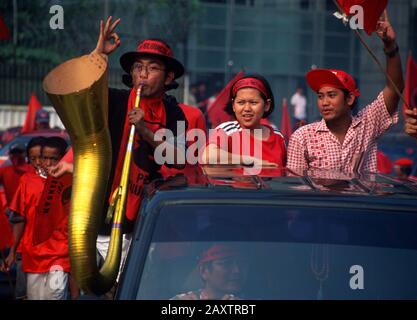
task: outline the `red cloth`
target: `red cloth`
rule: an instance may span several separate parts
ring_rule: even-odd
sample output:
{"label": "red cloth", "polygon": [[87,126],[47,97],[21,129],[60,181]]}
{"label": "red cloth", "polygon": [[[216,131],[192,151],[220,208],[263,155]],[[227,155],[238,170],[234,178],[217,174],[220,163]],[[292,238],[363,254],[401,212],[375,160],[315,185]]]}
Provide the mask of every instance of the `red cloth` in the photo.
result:
{"label": "red cloth", "polygon": [[364,15],[364,28],[368,35],[371,35],[376,29],[377,22],[381,16],[387,5],[388,0],[337,0],[337,1],[343,10],[346,15],[350,15],[350,8],[355,5],[359,5],[363,7]]}
{"label": "red cloth", "polygon": [[11,35],[9,29],[6,24],[3,17],[1,15],[0,18],[0,40],[7,40],[11,39]]}
{"label": "red cloth", "polygon": [[[129,184],[126,207],[126,217],[128,220],[135,221],[141,200],[141,191],[147,178],[148,178],[150,173],[141,168],[132,160],[130,169]],[[155,132],[159,129],[164,127],[166,123],[166,115],[162,97],[158,98],[148,98],[142,97],[140,103],[140,108],[145,112],[144,120],[148,128],[153,132]],[[114,191],[119,185],[126,151],[130,128],[128,117],[126,116],[125,124],[119,152],[113,181],[111,197]],[[132,110],[134,106],[136,97],[136,89],[132,89],[129,97],[128,106],[128,112]],[[140,148],[140,138],[137,133],[135,135],[133,150]],[[153,157],[153,155],[148,156]]]}
{"label": "red cloth", "polygon": [[262,93],[267,99],[271,98],[268,93],[266,88],[263,82],[255,78],[246,78],[236,81],[236,82],[233,87],[232,94],[234,97],[240,89],[245,88],[252,88],[256,89]]}
{"label": "red cloth", "polygon": [[[188,124],[186,134],[193,129],[197,129],[201,130],[204,134],[204,138],[206,138],[206,131],[207,131],[205,119],[203,114],[200,109],[195,107],[179,103],[180,108],[182,109],[186,117]],[[189,184],[197,183],[196,179],[200,176],[199,174],[200,172],[197,167],[199,165],[194,165],[188,164],[187,160],[186,168],[179,170],[181,169],[170,168],[165,165],[162,166],[160,172],[164,178],[177,175],[183,173],[188,179]],[[193,146],[190,148],[198,147],[193,143],[197,141],[196,140],[195,138],[194,141],[187,141],[187,147]],[[205,143],[203,143],[202,147],[204,150]]]}
{"label": "red cloth", "polygon": [[230,99],[230,91],[233,84],[244,76],[244,72],[240,71],[233,79],[229,81],[227,85],[223,88],[217,96],[214,102],[210,106],[207,112],[208,117],[211,124],[211,128],[215,128],[220,124],[224,122],[232,120],[234,117],[225,112],[224,109],[226,105]]}
{"label": "red cloth", "polygon": [[33,245],[37,245],[46,241],[51,238],[54,231],[68,226],[68,218],[70,207],[72,180],[72,174],[67,173],[58,178],[48,177],[45,184],[40,201],[37,207],[35,221],[35,229],[40,231],[33,234]]}
{"label": "red cloth", "polygon": [[17,167],[15,167],[12,165],[0,168],[0,184],[3,184],[5,192],[7,204],[8,205],[10,204],[19,184],[20,177],[24,174],[29,171],[33,171],[33,167],[27,164]]}
{"label": "red cloth", "polygon": [[13,235],[12,230],[6,215],[5,216],[4,212],[0,212],[0,250],[3,250],[4,248],[11,247],[13,243]]}
{"label": "red cloth", "polygon": [[289,114],[288,109],[286,98],[283,98],[282,108],[281,127],[281,132],[284,136],[287,144],[292,133],[291,119]]}
{"label": "red cloth", "polygon": [[377,150],[377,168],[378,172],[385,174],[391,174],[392,172],[393,165],[392,162],[386,154],[379,150]]}
{"label": "red cloth", "polygon": [[[236,121],[234,122],[227,122],[228,123],[237,125],[237,127],[228,130],[226,125],[224,130],[219,127],[209,139],[209,144],[214,144],[221,148],[223,147],[220,141],[228,141],[226,152],[233,153],[233,151],[240,150],[240,155],[255,156],[255,145],[261,141],[255,139],[253,135],[248,135],[247,130],[241,130]],[[276,164],[283,167],[286,165],[286,146],[282,134],[276,131],[271,126],[267,126],[270,131],[270,134],[267,140],[262,140],[262,159]],[[243,146],[249,140],[249,148],[248,153],[244,153]]]}
{"label": "red cloth", "polygon": [[25,120],[21,133],[27,133],[32,131],[35,130],[35,122],[36,112],[42,108],[42,107],[35,94],[33,92],[29,100],[27,112]]}
{"label": "red cloth", "polygon": [[46,180],[35,173],[29,172],[22,176],[18,188],[10,206],[11,210],[26,218],[26,224],[21,242],[22,246],[22,271],[27,272],[39,273],[48,272],[54,266],[60,266],[66,272],[70,272],[70,263],[68,249],[68,223],[63,221],[61,230],[55,230],[50,239],[43,243],[35,246],[33,243],[34,234],[41,231],[35,228],[36,209],[40,200]]}
{"label": "red cloth", "polygon": [[[410,52],[407,62],[406,74],[405,85],[404,96],[410,108],[417,108],[417,65],[412,56]],[[407,105],[403,104],[403,116],[405,113],[404,109],[405,111],[406,106]]]}

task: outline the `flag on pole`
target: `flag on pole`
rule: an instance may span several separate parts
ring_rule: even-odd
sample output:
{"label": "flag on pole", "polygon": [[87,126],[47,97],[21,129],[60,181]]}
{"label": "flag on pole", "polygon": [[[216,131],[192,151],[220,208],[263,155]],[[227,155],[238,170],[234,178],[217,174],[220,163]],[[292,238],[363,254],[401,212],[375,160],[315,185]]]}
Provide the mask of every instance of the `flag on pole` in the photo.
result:
{"label": "flag on pole", "polygon": [[233,116],[230,115],[224,111],[226,105],[230,98],[230,90],[233,84],[244,76],[244,72],[240,71],[233,79],[229,81],[225,87],[221,90],[212,104],[208,108],[207,114],[211,124],[211,128],[215,128],[221,123],[233,120]]}
{"label": "flag on pole", "polygon": [[3,17],[1,15],[0,18],[0,40],[8,40],[12,37],[11,36],[10,32],[5,22]]}
{"label": "flag on pole", "polygon": [[284,136],[286,142],[287,144],[292,133],[291,120],[288,110],[287,102],[286,98],[283,98],[282,107],[281,126],[281,132]]}
{"label": "flag on pole", "polygon": [[[409,53],[406,70],[406,74],[404,94],[405,99],[411,109],[413,108],[417,108],[417,65],[415,61],[414,61],[411,53]],[[407,107],[405,103],[403,105],[403,116]]]}
{"label": "flag on pole", "polygon": [[353,6],[358,5],[363,8],[364,20],[364,29],[368,35],[371,35],[376,29],[378,21],[387,6],[388,0],[336,0],[342,9],[345,14],[349,16],[351,15],[350,11]]}
{"label": "flag on pole", "polygon": [[36,112],[42,108],[42,107],[35,94],[33,92],[32,94],[29,101],[25,120],[21,133],[27,133],[32,131],[36,128],[35,127]]}

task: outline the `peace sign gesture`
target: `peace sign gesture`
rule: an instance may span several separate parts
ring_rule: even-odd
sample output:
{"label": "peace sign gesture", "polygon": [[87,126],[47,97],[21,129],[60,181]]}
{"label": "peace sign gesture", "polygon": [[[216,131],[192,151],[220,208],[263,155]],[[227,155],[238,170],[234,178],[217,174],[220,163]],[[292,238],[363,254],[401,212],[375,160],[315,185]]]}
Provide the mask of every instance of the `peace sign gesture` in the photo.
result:
{"label": "peace sign gesture", "polygon": [[120,18],[111,23],[112,16],[107,18],[105,26],[103,26],[103,20],[100,20],[100,31],[96,47],[94,51],[99,54],[104,54],[109,55],[119,46],[121,42],[119,36],[113,31],[119,23],[121,19]]}

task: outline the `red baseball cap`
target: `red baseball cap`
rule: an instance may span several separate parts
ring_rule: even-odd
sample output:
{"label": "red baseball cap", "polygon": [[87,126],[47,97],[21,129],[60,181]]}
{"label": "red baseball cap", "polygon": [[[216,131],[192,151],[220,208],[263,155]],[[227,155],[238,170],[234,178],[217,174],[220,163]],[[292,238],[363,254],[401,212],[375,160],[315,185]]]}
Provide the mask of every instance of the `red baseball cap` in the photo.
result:
{"label": "red baseball cap", "polygon": [[176,79],[180,77],[184,74],[184,67],[179,61],[175,59],[172,49],[163,41],[155,39],[147,39],[140,42],[137,47],[136,51],[128,52],[124,54],[120,57],[120,63],[123,69],[128,73],[130,73],[131,65],[135,62],[137,58],[146,57],[153,57],[157,58],[161,60],[166,64],[167,68],[173,71]]}
{"label": "red baseball cap", "polygon": [[411,159],[407,158],[401,158],[397,160],[396,160],[394,164],[394,165],[399,166],[411,167],[413,165],[413,161]]}
{"label": "red baseball cap", "polygon": [[326,86],[333,87],[341,89],[346,89],[356,97],[360,96],[360,92],[357,87],[355,82],[351,75],[341,70],[331,69],[315,69],[310,71],[306,74],[306,78],[309,85],[313,91],[318,92],[322,87]]}

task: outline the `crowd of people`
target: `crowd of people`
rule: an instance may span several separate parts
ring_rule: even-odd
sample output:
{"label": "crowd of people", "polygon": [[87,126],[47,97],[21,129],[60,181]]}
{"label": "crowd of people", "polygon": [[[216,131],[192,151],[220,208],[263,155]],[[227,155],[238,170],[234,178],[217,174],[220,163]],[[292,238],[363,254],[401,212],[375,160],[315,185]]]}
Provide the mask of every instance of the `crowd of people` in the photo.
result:
{"label": "crowd of people", "polygon": [[[371,103],[353,117],[352,110],[360,91],[351,75],[339,69],[313,69],[306,74],[306,83],[317,95],[317,106],[322,117],[321,121],[306,124],[306,100],[300,87],[290,101],[294,108],[294,125],[300,128],[293,133],[287,146],[281,132],[264,121],[274,110],[275,102],[270,85],[264,77],[256,74],[246,75],[232,84],[225,109],[235,120],[222,123],[214,131],[201,150],[201,163],[234,164],[263,167],[286,167],[295,172],[316,168],[346,172],[377,172],[377,138],[398,122],[399,96],[393,85],[401,91],[404,86],[401,63],[395,33],[385,13],[377,27],[377,34],[381,39],[386,57],[387,72],[391,79]],[[151,181],[157,178],[190,173],[198,164],[172,162],[162,164],[155,160],[155,150],[164,142],[171,146],[174,159],[180,159],[193,141],[184,142],[181,136],[196,128],[206,135],[207,131],[204,115],[200,109],[180,102],[166,92],[177,86],[175,80],[184,75],[184,66],[175,57],[169,45],[161,39],[145,39],[138,44],[136,50],[123,54],[120,59],[121,68],[128,74],[123,78],[130,89],[109,89],[109,103],[108,122],[112,146],[112,168],[107,191],[108,199],[119,184],[130,125],[134,125],[136,129],[129,180],[132,187],[128,189],[122,260],[126,257],[131,232],[142,200],[142,189]],[[74,168],[70,156],[61,161],[69,148],[62,138],[54,137],[48,138],[36,137],[31,140],[26,148],[20,145],[10,147],[11,166],[0,169],[0,181],[5,187],[9,220],[13,225],[13,243],[0,268],[7,273],[16,262],[18,274],[15,298],[40,299],[66,299],[69,293],[72,298],[77,298],[79,291],[72,277],[68,251],[68,216],[57,225],[48,239],[35,245],[32,240],[41,232],[36,219],[38,206],[42,198],[44,187],[48,180],[72,173]],[[206,286],[201,291],[180,294],[173,299],[235,299],[239,291],[240,282],[244,277],[244,268],[237,263],[238,252],[224,246],[213,246],[203,254],[199,262],[199,272]],[[106,57],[116,50],[121,41],[115,30],[120,21],[111,18],[100,22],[100,32],[94,54]],[[98,253],[104,260],[108,252],[110,226],[103,217],[97,240]],[[417,109],[406,111],[406,132],[417,139]],[[242,277],[225,287],[216,280],[227,269]],[[174,136],[173,141],[159,141],[154,137],[160,128],[170,129]],[[398,174],[404,179],[411,173],[401,167],[412,167],[408,161],[396,163]],[[142,94],[139,109],[134,108],[136,89],[142,85]],[[185,133],[177,132],[177,122],[185,123]],[[109,205],[106,201],[104,213]]]}

